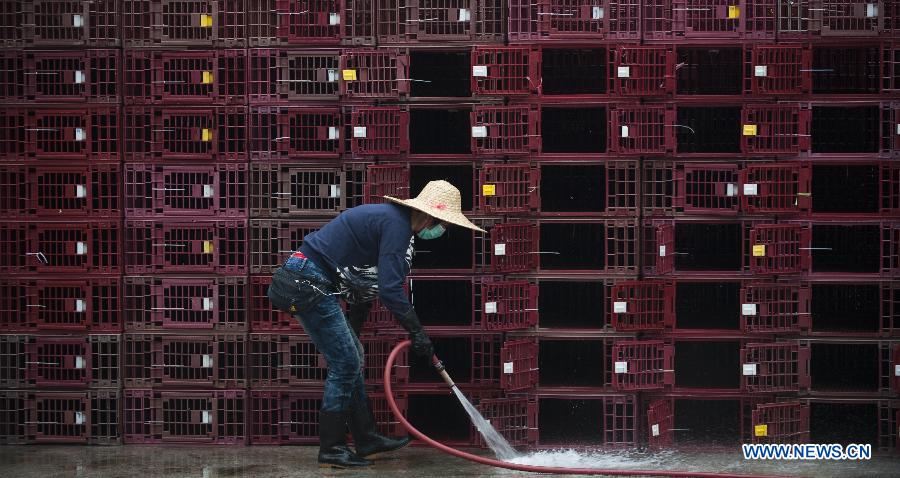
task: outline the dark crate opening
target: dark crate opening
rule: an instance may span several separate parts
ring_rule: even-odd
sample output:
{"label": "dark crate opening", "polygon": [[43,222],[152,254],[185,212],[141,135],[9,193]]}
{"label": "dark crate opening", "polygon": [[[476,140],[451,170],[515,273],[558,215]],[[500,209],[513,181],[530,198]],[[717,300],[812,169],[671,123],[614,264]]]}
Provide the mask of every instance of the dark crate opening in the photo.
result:
{"label": "dark crate opening", "polygon": [[414,165],[410,165],[410,197],[416,197],[428,182],[436,180],[444,180],[449,182],[460,190],[461,198],[461,206],[463,211],[471,211],[473,208],[474,196],[474,190],[473,169],[471,165]]}
{"label": "dark crate opening", "polygon": [[604,153],[607,149],[607,110],[603,107],[573,108],[546,107],[541,110],[541,128],[542,148],[544,153]]}
{"label": "dark crate opening", "polygon": [[[436,337],[432,336],[431,340],[436,354],[442,361],[456,382],[462,383],[471,382],[472,360],[472,343],[469,337]],[[410,363],[410,382],[431,383],[442,382],[441,377],[436,373],[430,361],[411,358]]]}
{"label": "dark crate opening", "polygon": [[[471,421],[457,399],[451,394],[442,393],[438,395],[429,395],[411,394],[408,399],[407,419],[418,429],[427,435],[437,440],[444,441],[469,441]],[[433,367],[431,373],[434,374]]]}
{"label": "dark crate opening", "polygon": [[677,148],[679,153],[739,153],[741,146],[741,107],[677,107],[677,123],[675,127],[677,138]]}
{"label": "dark crate opening", "polygon": [[731,282],[719,283],[708,282],[696,283],[678,282],[676,286],[675,304],[676,316],[676,328],[681,329],[717,329],[740,330],[740,283]]}
{"label": "dark crate opening", "polygon": [[852,344],[812,343],[810,354],[810,368],[811,388],[815,391],[831,392],[850,391],[877,391],[879,387],[879,344]]}
{"label": "dark crate opening", "polygon": [[675,268],[684,271],[737,271],[742,269],[742,237],[740,224],[696,224],[678,223],[675,228]]}
{"label": "dark crate opening", "polygon": [[605,254],[604,225],[596,223],[540,223],[540,265],[542,269],[565,270],[602,270],[605,266]]}
{"label": "dark crate opening", "polygon": [[877,106],[836,106],[832,107],[816,106],[812,108],[811,144],[813,153],[874,153],[879,151],[880,127],[879,118],[881,109]]}
{"label": "dark crate opening", "polygon": [[604,375],[609,368],[608,364],[611,350],[603,340],[554,340],[544,339],[539,341],[539,386],[584,386],[603,387],[605,383]]}
{"label": "dark crate opening", "polygon": [[604,212],[606,208],[606,168],[601,165],[547,165],[541,167],[541,180],[540,184],[541,208],[543,212],[569,212],[573,213],[592,212]]}
{"label": "dark crate opening", "polygon": [[880,48],[876,47],[842,48],[814,47],[812,69],[813,93],[822,94],[879,93],[881,72],[880,59]]}
{"label": "dark crate opening", "polygon": [[541,79],[542,91],[544,95],[587,94],[602,94],[607,92],[608,65],[606,49],[544,49],[541,54]]}
{"label": "dark crate opening", "polygon": [[743,54],[741,48],[719,48],[700,47],[696,48],[679,48],[677,54],[678,59],[676,68],[677,94],[698,95],[723,95],[740,94],[743,86]]}
{"label": "dark crate opening", "polygon": [[814,332],[877,332],[880,327],[880,287],[876,284],[813,284],[811,290],[811,327]]}
{"label": "dark crate opening", "polygon": [[539,296],[540,300],[539,315],[539,328],[587,328],[598,329],[603,328],[607,324],[605,300],[605,291],[606,287],[603,282],[583,281],[576,282],[564,281],[540,281],[539,286]]}
{"label": "dark crate opening", "polygon": [[410,95],[416,97],[471,97],[471,84],[470,75],[471,63],[469,51],[457,52],[436,52],[415,50],[410,53]]}
{"label": "dark crate opening", "polygon": [[447,228],[445,233],[437,239],[428,240],[416,239],[412,267],[416,269],[433,269],[466,270],[473,268],[474,253],[473,255],[473,231],[464,228],[451,226]]}
{"label": "dark crate opening", "polygon": [[878,434],[878,406],[874,403],[836,403],[810,402],[810,443],[839,443],[845,445],[850,443],[863,444],[877,444],[879,439]]}
{"label": "dark crate opening", "polygon": [[423,326],[457,326],[466,327],[472,324],[472,280],[441,280],[411,279],[410,284],[412,302]]}
{"label": "dark crate opening", "polygon": [[741,400],[712,400],[676,399],[673,404],[674,410],[674,420],[673,424],[675,441],[679,444],[699,444],[731,445],[741,442]]}
{"label": "dark crate opening", "polygon": [[855,225],[851,226],[833,225],[813,225],[812,232],[812,260],[814,272],[876,273],[880,271],[880,239],[881,233],[879,225]]}
{"label": "dark crate opening", "polygon": [[879,191],[880,187],[879,167],[875,165],[863,165],[859,166],[849,165],[814,165],[812,169],[811,191],[813,212],[826,213],[874,213],[879,211],[880,205]]}
{"label": "dark crate opening", "polygon": [[580,443],[594,445],[602,442],[604,438],[603,424],[604,414],[603,400],[597,399],[578,399],[540,398],[538,405],[538,417],[539,435],[538,440],[541,445],[571,445]]}
{"label": "dark crate opening", "polygon": [[736,389],[740,387],[740,343],[736,341],[680,341],[675,343],[675,387]]}
{"label": "dark crate opening", "polygon": [[470,110],[460,109],[446,109],[418,108],[411,110],[410,115],[409,133],[410,137],[410,152],[414,154],[468,154],[471,150]]}

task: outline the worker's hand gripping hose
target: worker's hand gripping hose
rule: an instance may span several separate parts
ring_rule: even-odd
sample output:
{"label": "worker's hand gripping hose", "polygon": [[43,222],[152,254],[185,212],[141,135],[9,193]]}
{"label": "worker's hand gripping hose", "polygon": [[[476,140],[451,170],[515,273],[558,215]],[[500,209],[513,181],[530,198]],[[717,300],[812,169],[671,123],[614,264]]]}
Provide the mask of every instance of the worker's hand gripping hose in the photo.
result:
{"label": "worker's hand gripping hose", "polygon": [[[753,475],[705,472],[650,470],[592,469],[533,466],[512,463],[472,454],[455,449],[434,440],[424,434],[411,425],[401,413],[393,397],[391,378],[394,362],[401,351],[410,346],[410,340],[401,341],[391,352],[386,363],[384,374],[384,386],[388,403],[395,417],[408,431],[415,438],[446,453],[465,459],[486,465],[520,471],[555,474],[605,475],[618,476],[645,476],[715,478],[789,478],[772,475]],[[445,382],[450,388],[457,387],[436,356],[432,359],[434,366]]]}

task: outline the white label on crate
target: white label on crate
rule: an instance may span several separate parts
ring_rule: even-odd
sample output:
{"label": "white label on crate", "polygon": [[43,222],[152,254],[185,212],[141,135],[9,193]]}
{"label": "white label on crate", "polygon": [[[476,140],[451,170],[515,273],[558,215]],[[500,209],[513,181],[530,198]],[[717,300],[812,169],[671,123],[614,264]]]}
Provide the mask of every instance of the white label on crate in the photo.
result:
{"label": "white label on crate", "polygon": [[900,134],[900,123],[898,123],[897,126],[896,130],[897,130],[896,132],[899,136]]}
{"label": "white label on crate", "polygon": [[330,82],[337,82],[339,77],[338,76],[338,71],[335,69],[328,69],[327,72],[327,81]]}
{"label": "white label on crate", "polygon": [[758,185],[756,184],[744,184],[743,187],[743,194],[746,196],[756,196],[758,193]]}
{"label": "white label on crate", "polygon": [[757,77],[767,77],[768,69],[767,65],[756,65],[754,68],[754,76]]}
{"label": "white label on crate", "polygon": [[75,194],[76,198],[85,198],[86,196],[86,189],[85,185],[79,185],[81,184],[77,185],[76,184],[75,190],[76,188]]}
{"label": "white label on crate", "polygon": [[85,367],[85,361],[83,357],[81,356],[75,356],[75,368],[78,369],[84,369]]}
{"label": "white label on crate", "polygon": [[614,370],[616,374],[623,374],[628,372],[628,363],[623,361],[617,361],[614,366]]}
{"label": "white label on crate", "polygon": [[472,73],[473,77],[487,77],[488,75],[488,69],[486,65],[474,65],[472,68]]}
{"label": "white label on crate", "polygon": [[627,302],[621,301],[618,301],[614,302],[614,313],[627,313]]}
{"label": "white label on crate", "polygon": [[363,126],[357,126],[353,128],[353,134],[354,138],[365,138],[367,135],[367,128]]}
{"label": "white label on crate", "polygon": [[79,28],[84,26],[84,21],[82,15],[81,15],[75,14],[77,15],[73,15],[73,27]]}
{"label": "white label on crate", "polygon": [[213,310],[213,302],[212,298],[204,297],[203,300],[203,310],[205,311],[209,311]]}
{"label": "white label on crate", "polygon": [[338,128],[333,126],[328,128],[328,139],[331,140],[335,140],[339,139],[339,135]]}
{"label": "white label on crate", "polygon": [[83,425],[85,421],[85,417],[84,412],[80,411],[76,411],[75,414],[75,424],[78,425]]}
{"label": "white label on crate", "polygon": [[329,23],[331,26],[335,26],[340,24],[341,19],[340,14],[336,13],[330,13],[329,18]]}
{"label": "white label on crate", "polygon": [[84,72],[80,70],[76,70],[74,73],[74,80],[75,84],[83,84],[85,81],[85,76]]}
{"label": "white label on crate", "polygon": [[660,245],[659,248],[659,257],[666,257],[666,246],[664,245]]}
{"label": "white label on crate", "polygon": [[459,9],[458,21],[462,22],[471,20],[471,17],[470,10],[466,9]]}
{"label": "white label on crate", "polygon": [[473,126],[471,129],[471,133],[473,138],[483,138],[487,137],[487,127],[485,126]]}
{"label": "white label on crate", "polygon": [[497,302],[486,302],[484,305],[484,313],[489,314],[493,314],[497,313]]}
{"label": "white label on crate", "polygon": [[202,424],[210,424],[211,422],[211,415],[210,411],[204,410],[202,412]]}
{"label": "white label on crate", "polygon": [[594,6],[596,7],[592,7],[592,19],[595,20],[599,20],[604,18],[604,10],[602,7],[598,7]]}
{"label": "white label on crate", "polygon": [[506,374],[510,374],[514,373],[514,366],[513,362],[504,362],[503,366],[504,368],[504,373]]}
{"label": "white label on crate", "polygon": [[653,437],[659,436],[660,432],[659,431],[659,425],[657,424],[653,424],[651,427],[651,432]]}
{"label": "white label on crate", "polygon": [[726,187],[726,196],[728,197],[732,197],[736,195],[736,188],[734,184],[727,184]]}
{"label": "white label on crate", "polygon": [[624,138],[628,138],[629,136],[629,127],[624,125],[622,126],[621,127],[621,137]]}
{"label": "white label on crate", "polygon": [[87,254],[87,247],[86,243],[79,241],[77,242],[76,243],[76,254],[79,255],[83,255]]}
{"label": "white label on crate", "polygon": [[212,368],[213,364],[212,356],[208,354],[203,354],[202,357],[202,368]]}
{"label": "white label on crate", "polygon": [[340,189],[339,185],[331,184],[329,190],[329,198],[333,199],[335,198],[339,198],[340,196]]}
{"label": "white label on crate", "polygon": [[75,302],[75,312],[80,313],[84,312],[86,309],[86,304],[85,300],[81,299],[76,299]]}
{"label": "white label on crate", "polygon": [[76,141],[80,142],[85,140],[85,134],[84,129],[80,128],[75,128],[75,141]]}
{"label": "white label on crate", "polygon": [[745,363],[742,367],[742,374],[745,376],[757,376],[757,363]]}
{"label": "white label on crate", "polygon": [[628,66],[621,66],[617,68],[617,77],[620,78],[630,78],[630,67]]}
{"label": "white label on crate", "polygon": [[744,303],[741,308],[743,316],[757,316],[757,304],[751,303]]}
{"label": "white label on crate", "polygon": [[900,377],[900,364],[896,364],[895,366],[894,373],[895,376]]}
{"label": "white label on crate", "polygon": [[866,14],[867,18],[874,18],[878,16],[878,8],[877,4],[871,3],[870,3],[866,5]]}
{"label": "white label on crate", "polygon": [[494,255],[500,256],[504,256],[506,252],[505,247],[506,249],[506,244],[504,243],[500,243],[502,244],[495,244],[494,249]]}
{"label": "white label on crate", "polygon": [[214,186],[210,184],[204,184],[203,187],[203,197],[206,198],[210,198],[214,197]]}

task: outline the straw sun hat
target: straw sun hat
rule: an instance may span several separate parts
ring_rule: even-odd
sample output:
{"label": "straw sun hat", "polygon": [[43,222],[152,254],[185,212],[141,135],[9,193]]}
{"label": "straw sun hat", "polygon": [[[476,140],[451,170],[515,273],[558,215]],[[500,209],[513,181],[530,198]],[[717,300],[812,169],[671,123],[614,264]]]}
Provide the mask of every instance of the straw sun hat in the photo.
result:
{"label": "straw sun hat", "polygon": [[389,196],[383,196],[389,201],[409,207],[425,213],[441,221],[484,233],[487,232],[470,222],[461,211],[461,195],[458,189],[447,181],[437,180],[428,183],[416,198],[410,199],[400,199]]}

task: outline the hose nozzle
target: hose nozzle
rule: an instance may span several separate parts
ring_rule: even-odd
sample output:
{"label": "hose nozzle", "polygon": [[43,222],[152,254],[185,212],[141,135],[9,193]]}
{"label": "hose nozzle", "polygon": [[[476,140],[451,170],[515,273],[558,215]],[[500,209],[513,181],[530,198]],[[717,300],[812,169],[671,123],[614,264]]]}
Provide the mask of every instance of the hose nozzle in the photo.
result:
{"label": "hose nozzle", "polygon": [[449,387],[452,388],[456,387],[456,385],[447,372],[445,367],[443,363],[439,360],[436,355],[432,357],[432,362],[435,369]]}

